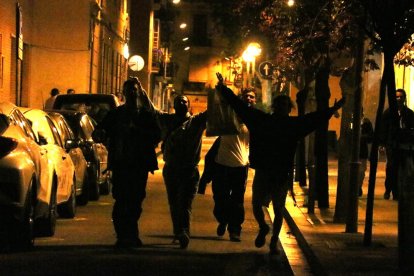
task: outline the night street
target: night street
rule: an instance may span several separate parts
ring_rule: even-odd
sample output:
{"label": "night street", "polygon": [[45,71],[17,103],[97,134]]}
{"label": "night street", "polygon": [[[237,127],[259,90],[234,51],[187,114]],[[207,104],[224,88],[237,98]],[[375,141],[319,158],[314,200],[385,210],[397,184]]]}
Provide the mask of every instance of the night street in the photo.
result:
{"label": "night street", "polygon": [[[251,212],[251,187],[252,173],[250,173],[248,187],[245,200],[246,216],[242,232],[242,242],[230,242],[227,232],[223,237],[216,237],[216,230],[217,224],[212,214],[213,202],[211,191],[211,183],[207,188],[206,195],[197,195],[193,205],[192,236],[188,249],[184,250],[180,249],[178,243],[172,245],[171,225],[165,189],[162,179],[161,170],[150,176],[147,188],[147,197],[144,202],[143,215],[140,221],[140,236],[144,244],[144,248],[136,249],[115,249],[113,245],[115,241],[115,237],[110,217],[113,201],[111,196],[101,196],[100,200],[78,208],[76,218],[72,220],[58,219],[55,236],[48,238],[36,238],[34,250],[27,252],[4,253],[0,254],[0,270],[2,275],[93,275],[247,275],[293,275],[287,260],[283,256],[269,258],[267,245],[260,249],[254,248],[254,242],[257,232],[257,227]],[[281,234],[285,243],[292,243],[295,239],[283,229]],[[297,245],[288,245],[291,256],[297,263]],[[209,148],[208,138],[204,148]]]}

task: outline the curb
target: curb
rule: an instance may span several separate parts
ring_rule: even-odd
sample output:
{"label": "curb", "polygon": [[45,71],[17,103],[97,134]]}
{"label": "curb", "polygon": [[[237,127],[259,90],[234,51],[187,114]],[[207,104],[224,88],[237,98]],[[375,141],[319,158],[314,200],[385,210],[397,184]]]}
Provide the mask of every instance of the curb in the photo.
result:
{"label": "curb", "polygon": [[[304,236],[297,225],[294,219],[291,215],[286,206],[284,209],[283,216],[296,239],[298,244],[305,256],[307,260],[312,272],[315,275],[322,276],[329,275],[325,270],[323,266],[318,258],[313,251],[312,248],[306,240]],[[290,211],[295,212],[294,209]],[[293,208],[297,208],[296,206]]]}

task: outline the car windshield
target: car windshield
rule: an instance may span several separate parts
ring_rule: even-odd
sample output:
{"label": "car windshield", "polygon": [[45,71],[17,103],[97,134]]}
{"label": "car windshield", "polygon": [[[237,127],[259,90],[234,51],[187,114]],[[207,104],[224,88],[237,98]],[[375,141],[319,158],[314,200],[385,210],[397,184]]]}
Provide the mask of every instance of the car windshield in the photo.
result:
{"label": "car windshield", "polygon": [[109,111],[111,109],[110,104],[106,103],[93,103],[89,104],[85,103],[65,103],[61,105],[61,109],[66,110],[72,110],[84,112],[86,113],[97,121],[100,122],[106,115]]}
{"label": "car windshield", "polygon": [[54,105],[54,109],[71,110],[79,111],[87,113],[90,116],[96,121],[99,122],[103,119],[110,110],[116,108],[117,103],[115,99],[109,95],[100,95],[80,94],[74,95],[63,95],[57,97]]}

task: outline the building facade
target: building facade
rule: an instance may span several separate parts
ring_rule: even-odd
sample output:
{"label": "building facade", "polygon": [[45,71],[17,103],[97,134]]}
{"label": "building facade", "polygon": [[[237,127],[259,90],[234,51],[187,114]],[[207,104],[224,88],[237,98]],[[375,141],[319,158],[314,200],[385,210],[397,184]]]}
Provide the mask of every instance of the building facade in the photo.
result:
{"label": "building facade", "polygon": [[61,93],[66,93],[67,88],[73,88],[78,93],[118,93],[121,89],[121,85],[127,74],[127,55],[126,51],[129,38],[129,0],[80,0],[76,1],[66,0],[55,1],[39,0],[2,0],[0,4],[0,55],[0,100],[13,102],[18,105],[42,108],[44,102],[49,96],[50,90],[55,87],[59,89]]}

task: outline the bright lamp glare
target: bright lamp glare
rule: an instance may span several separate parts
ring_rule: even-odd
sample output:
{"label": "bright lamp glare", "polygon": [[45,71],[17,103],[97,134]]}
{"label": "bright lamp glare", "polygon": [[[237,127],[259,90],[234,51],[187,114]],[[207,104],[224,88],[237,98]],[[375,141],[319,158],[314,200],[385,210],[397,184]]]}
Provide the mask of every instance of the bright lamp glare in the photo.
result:
{"label": "bright lamp glare", "polygon": [[190,38],[186,37],[185,37],[181,40],[184,41],[186,41]]}
{"label": "bright lamp glare", "polygon": [[123,55],[125,59],[128,59],[129,57],[129,48],[127,43],[125,43],[123,47]]}
{"label": "bright lamp glare", "polygon": [[181,23],[180,25],[180,29],[185,29],[187,26],[187,24],[185,23]]}
{"label": "bright lamp glare", "polygon": [[253,42],[254,43],[250,43],[242,55],[243,60],[247,62],[251,62],[254,61],[257,56],[260,55],[262,50],[260,44]]}
{"label": "bright lamp glare", "polygon": [[188,46],[183,49],[186,51],[187,51],[191,48]]}
{"label": "bright lamp glare", "polygon": [[180,0],[173,0],[172,2],[173,4],[177,4],[180,3]]}
{"label": "bright lamp glare", "polygon": [[295,1],[293,0],[288,0],[287,4],[290,8],[291,7],[295,4]]}

